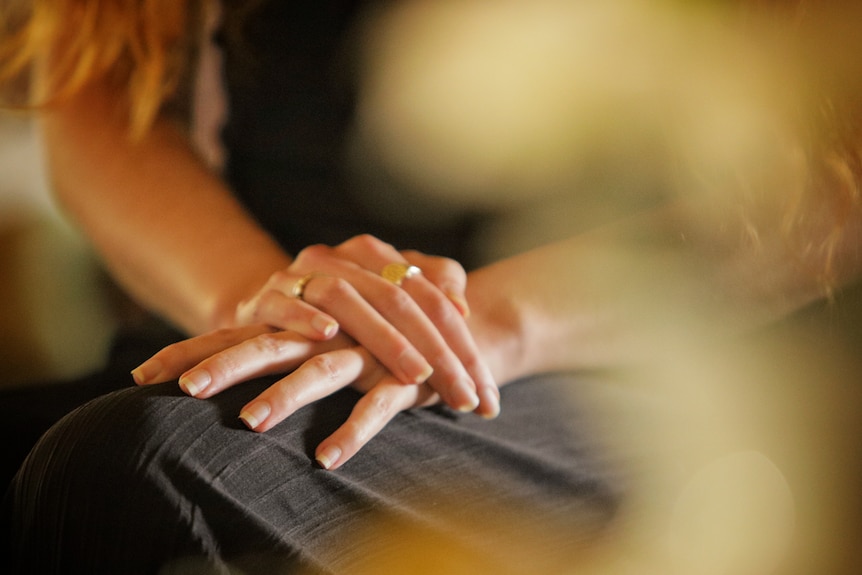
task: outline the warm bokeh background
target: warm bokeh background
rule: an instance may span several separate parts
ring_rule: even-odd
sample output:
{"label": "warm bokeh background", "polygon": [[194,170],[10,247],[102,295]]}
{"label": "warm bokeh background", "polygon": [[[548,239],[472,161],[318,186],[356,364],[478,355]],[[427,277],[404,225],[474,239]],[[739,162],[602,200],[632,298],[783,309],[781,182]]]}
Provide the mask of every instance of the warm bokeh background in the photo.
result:
{"label": "warm bokeh background", "polygon": [[[690,214],[709,227],[728,215],[746,178],[773,184],[758,191],[765,206],[795,185],[783,146],[801,118],[824,112],[815,92],[839,88],[859,95],[859,10],[842,6],[795,42],[764,22],[750,21],[742,36],[727,28],[727,3],[626,0],[410,1],[388,14],[367,46],[364,92],[355,138],[394,176],[442,202],[494,207],[500,219],[486,232],[484,250],[489,258],[574,233],[661,202],[700,193],[710,210]],[[632,495],[623,511],[616,541],[576,573],[684,575],[851,574],[859,572],[860,390],[859,341],[817,319],[718,346],[712,335],[744,313],[724,302],[706,307],[696,297],[703,267],[668,266],[651,251],[628,245],[595,256],[588,280],[627,313],[638,363],[610,378],[600,378],[592,399],[598,425],[632,472]],[[101,362],[114,324],[105,279],[90,251],[49,201],[36,134],[26,118],[0,115],[0,368],[3,384],[82,373]],[[853,306],[836,309],[836,325],[862,317]]]}
{"label": "warm bokeh background", "polygon": [[29,117],[8,113],[0,113],[0,359],[1,387],[41,381],[57,381],[84,374],[98,367],[104,359],[113,326],[105,296],[105,279],[90,249],[52,202],[42,164],[42,154],[37,134]]}

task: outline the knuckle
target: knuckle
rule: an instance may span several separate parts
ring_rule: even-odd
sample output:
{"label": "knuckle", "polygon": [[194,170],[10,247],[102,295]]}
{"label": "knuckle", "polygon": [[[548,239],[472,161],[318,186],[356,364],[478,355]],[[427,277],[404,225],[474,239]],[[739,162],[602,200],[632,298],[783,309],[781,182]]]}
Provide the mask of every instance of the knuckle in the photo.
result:
{"label": "knuckle", "polygon": [[370,438],[372,435],[366,423],[358,421],[354,418],[350,418],[339,428],[340,441],[345,448],[350,451],[358,451]]}
{"label": "knuckle", "polygon": [[341,246],[348,249],[353,249],[368,243],[368,234],[361,234],[356,236],[353,236],[342,243]]}
{"label": "knuckle", "polygon": [[319,354],[306,361],[306,366],[326,380],[335,382],[339,380],[342,371],[339,365],[333,359],[331,355],[327,354]]}
{"label": "knuckle", "polygon": [[279,337],[277,333],[265,333],[257,336],[250,341],[249,344],[254,352],[265,357],[280,357],[285,351],[287,344],[283,339]]}
{"label": "knuckle", "polygon": [[464,283],[468,274],[462,264],[456,260],[442,256],[436,256],[422,255],[422,261],[424,270],[432,273],[432,275],[450,280],[454,280],[460,283]]}
{"label": "knuckle", "polygon": [[320,306],[325,308],[339,301],[351,296],[354,290],[350,283],[342,278],[330,276],[322,276],[319,280],[315,294]]}
{"label": "knuckle", "polygon": [[315,244],[306,247],[298,253],[294,261],[295,266],[303,268],[313,267],[314,263],[321,260],[328,255],[331,249],[330,247],[323,244]]}
{"label": "knuckle", "polygon": [[276,292],[272,290],[268,290],[262,294],[252,312],[252,318],[256,320],[264,320],[277,314],[277,301]]}
{"label": "knuckle", "polygon": [[379,422],[389,418],[393,411],[393,400],[387,395],[379,393],[372,393],[367,396],[367,402],[366,407],[372,420]]}
{"label": "knuckle", "polygon": [[457,321],[461,321],[462,319],[460,314],[450,300],[441,294],[435,294],[435,297],[430,298],[425,304],[424,309],[425,313],[434,324],[439,326],[452,324]]}
{"label": "knuckle", "polygon": [[350,240],[355,246],[355,247],[366,250],[377,250],[388,245],[381,240],[370,234],[365,233],[356,236]]}
{"label": "knuckle", "polygon": [[221,379],[219,378],[231,379],[242,370],[242,365],[232,353],[221,353],[212,357],[209,364],[207,365],[207,369],[212,375],[213,379]]}
{"label": "knuckle", "polygon": [[443,274],[459,280],[466,280],[466,269],[457,261],[449,258],[441,257],[439,259],[439,265]]}
{"label": "knuckle", "polygon": [[290,275],[287,270],[281,269],[276,271],[271,275],[267,285],[275,290],[274,286],[284,285],[290,282]]}
{"label": "knuckle", "polygon": [[390,293],[387,296],[387,307],[393,313],[397,315],[407,314],[415,309],[415,300],[406,291],[395,286],[386,287]]}
{"label": "knuckle", "polygon": [[357,449],[369,441],[392,417],[393,404],[388,398],[375,394],[365,398],[361,415],[350,418],[345,422],[343,429],[351,444]]}
{"label": "knuckle", "polygon": [[270,388],[272,394],[269,399],[273,403],[277,405],[281,411],[286,412],[292,411],[295,407],[301,404],[301,399],[297,393],[295,387],[286,379],[281,379],[276,385]]}

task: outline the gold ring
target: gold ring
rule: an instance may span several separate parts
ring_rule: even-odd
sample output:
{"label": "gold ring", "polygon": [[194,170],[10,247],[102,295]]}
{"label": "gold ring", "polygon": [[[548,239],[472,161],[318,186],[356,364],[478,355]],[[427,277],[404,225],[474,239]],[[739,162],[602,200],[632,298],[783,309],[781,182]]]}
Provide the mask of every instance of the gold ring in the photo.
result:
{"label": "gold ring", "polygon": [[291,291],[293,296],[298,299],[303,300],[303,295],[306,287],[310,280],[320,274],[312,272],[300,278],[293,286]]}
{"label": "gold ring", "polygon": [[403,280],[421,274],[421,269],[416,266],[395,262],[397,263],[391,263],[385,266],[380,274],[383,278],[397,286],[401,286]]}

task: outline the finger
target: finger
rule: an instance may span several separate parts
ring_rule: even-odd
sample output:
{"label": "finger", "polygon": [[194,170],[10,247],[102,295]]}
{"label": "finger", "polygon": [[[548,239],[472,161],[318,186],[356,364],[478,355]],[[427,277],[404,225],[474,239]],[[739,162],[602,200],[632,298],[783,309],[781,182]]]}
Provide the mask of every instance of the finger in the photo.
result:
{"label": "finger", "polygon": [[[417,283],[410,282],[401,286],[418,304],[428,318],[439,330],[449,348],[469,376],[469,382],[473,387],[475,398],[472,409],[465,403],[462,411],[473,411],[485,418],[494,418],[500,413],[500,396],[497,384],[488,366],[482,359],[478,348],[462,317],[450,300],[438,290],[425,288]],[[435,371],[428,383],[444,397],[456,392],[446,392],[447,388],[460,385],[465,387],[468,382],[460,382],[455,378],[462,377],[459,373],[451,372]],[[447,404],[457,409],[459,407],[447,401]]]}
{"label": "finger", "polygon": [[[360,275],[347,280],[333,275],[322,276],[307,286],[304,297],[309,303],[335,317],[340,318],[341,329],[366,347],[404,383],[417,383],[427,380],[434,369],[410,339],[411,333],[405,333],[379,312],[380,297],[371,299],[361,293],[372,291],[375,287],[367,285],[377,280]],[[401,294],[403,309],[398,313],[420,319],[425,315],[406,294]],[[385,282],[381,282],[384,289],[392,289]],[[401,323],[411,320],[402,318]],[[434,331],[433,325],[427,330]]]}
{"label": "finger", "polygon": [[[297,282],[307,278],[301,290],[302,301],[338,323],[338,329],[345,329],[350,336],[371,349],[402,382],[409,383],[425,381],[434,370],[430,364],[405,335],[395,328],[353,287],[353,283],[366,284],[370,281],[385,284],[380,278],[337,253],[335,248],[322,245],[314,245],[306,248],[298,254],[291,267],[292,271],[273,274],[268,285],[272,290],[291,297],[297,292]],[[286,301],[273,294],[270,301],[272,308],[258,316],[266,321],[281,322],[271,316],[281,313],[276,309]]]}
{"label": "finger", "polygon": [[[418,305],[418,309],[395,288],[380,280],[379,273],[389,264],[407,261],[394,247],[369,235],[361,235],[342,243],[333,250],[345,258],[376,273],[356,278],[353,284],[372,305],[428,359],[435,369],[428,381],[448,405],[462,411],[471,411],[478,407],[484,416],[494,416],[499,410],[495,382],[481,358],[465,323],[461,321],[468,310],[464,296],[466,273],[461,265],[448,258],[427,256],[416,251],[405,251],[419,266],[428,264],[432,277],[415,276],[402,280],[401,285]],[[366,346],[372,345],[358,334],[353,335]],[[385,365],[390,366],[385,356],[378,356]],[[461,317],[455,317],[455,310]]]}
{"label": "finger", "polygon": [[[472,411],[480,404],[475,385],[462,360],[457,356],[414,298],[404,290],[378,278],[356,278],[352,284],[336,277],[326,277],[310,285],[306,293],[307,300],[341,320],[342,329],[364,346],[403,383],[416,384],[428,380],[449,406],[461,411]],[[449,319],[464,324],[456,310],[432,285],[424,291],[448,309]],[[451,338],[460,350],[467,348],[460,343],[471,340],[465,325],[462,330]],[[473,358],[466,358],[469,364],[479,359],[477,352]]]}
{"label": "finger", "polygon": [[314,342],[292,332],[279,331],[264,333],[243,341],[208,357],[188,370],[179,377],[179,385],[184,392],[193,397],[208,398],[236,384],[268,374],[293,370],[314,355],[327,352],[340,346],[353,345],[348,338],[340,336],[324,342]]}
{"label": "finger", "polygon": [[385,376],[382,380],[371,388],[357,403],[347,420],[330,436],[317,447],[314,458],[322,468],[329,470],[337,469],[356,454],[394,418],[399,412],[412,407],[429,404],[435,401],[436,395],[428,385],[404,386],[390,376]]}
{"label": "finger", "polygon": [[294,371],[271,386],[241,409],[239,417],[249,429],[260,432],[269,430],[299,409],[350,385],[364,374],[379,368],[379,364],[363,348],[351,347],[312,356]]}
{"label": "finger", "polygon": [[[451,349],[459,359],[472,380],[479,401],[475,410],[477,414],[487,418],[496,417],[500,411],[500,395],[498,386],[488,366],[482,359],[472,335],[464,323],[453,317],[451,312],[453,305],[462,319],[469,317],[469,309],[465,296],[467,277],[465,270],[459,263],[448,258],[426,255],[414,250],[409,250],[402,253],[408,262],[421,268],[424,276],[439,290],[429,290],[419,282],[405,282],[401,285],[417,302],[428,317],[438,329]],[[438,391],[450,382],[434,380],[433,375],[429,382]]]}
{"label": "finger", "polygon": [[314,279],[313,274],[302,276],[283,269],[271,275],[264,287],[252,298],[238,305],[237,320],[240,325],[264,323],[283,329],[294,331],[310,339],[323,340],[331,338],[338,330],[338,324],[335,319],[303,301],[302,294],[306,285]]}
{"label": "finger", "polygon": [[[355,284],[383,317],[407,337],[426,358],[430,358],[435,371],[427,380],[449,406],[462,411],[474,411],[486,418],[496,417],[500,410],[499,390],[490,370],[482,359],[463,318],[470,314],[464,296],[467,278],[464,268],[453,259],[426,255],[414,250],[403,251],[403,259],[422,269],[422,275],[404,279],[400,286],[418,305],[423,313],[417,314],[408,301],[402,301],[398,292],[390,287],[383,287],[375,277],[376,285],[362,290],[360,284]],[[383,268],[387,263],[402,261],[402,256],[389,245],[370,236],[359,236],[339,246],[334,250],[355,261],[363,260],[367,266]],[[424,321],[423,314],[431,323]],[[360,343],[365,341],[357,336]]]}
{"label": "finger", "polygon": [[450,258],[427,255],[415,250],[405,250],[399,253],[393,246],[366,233],[352,238],[333,248],[336,253],[377,275],[387,264],[395,262],[406,262],[419,267],[426,278],[452,300],[465,318],[470,313],[465,297],[466,283],[466,273],[462,265]]}
{"label": "finger", "polygon": [[299,298],[285,295],[282,291],[273,289],[263,293],[260,298],[253,317],[257,323],[263,323],[287,330],[293,331],[310,339],[319,340],[329,339],[337,333],[339,326],[335,319]]}
{"label": "finger", "polygon": [[[285,304],[285,298],[293,298],[297,291],[297,282],[310,277],[302,286],[301,295],[304,303],[340,324],[338,329],[344,329],[352,337],[372,349],[378,357],[385,361],[388,368],[405,383],[425,381],[433,371],[432,366],[408,339],[388,321],[353,287],[351,283],[376,282],[386,285],[385,281],[345,259],[334,255],[334,249],[326,246],[315,245],[305,249],[295,259],[292,272],[280,272],[273,275],[268,283],[269,290],[282,293],[268,296],[273,307],[259,316],[263,321],[281,323],[269,314],[278,315],[277,307]],[[416,308],[414,314],[422,313]],[[255,304],[262,300],[258,297]]]}
{"label": "finger", "polygon": [[[303,251],[294,263],[347,280],[349,286],[316,281],[305,289],[305,300],[337,318],[343,329],[367,348],[404,383],[415,383],[427,380],[449,406],[460,411],[476,411],[486,417],[494,417],[499,411],[499,395],[489,369],[484,364],[459,309],[438,287],[421,275],[402,280],[405,291],[380,277],[380,271],[388,264],[405,260],[394,247],[369,235],[360,235],[332,248],[313,246]],[[466,275],[459,263],[443,258],[425,257],[436,277],[455,286],[465,285]],[[363,305],[361,299],[367,300],[371,307]]]}
{"label": "finger", "polygon": [[369,234],[362,234],[353,237],[332,248],[333,252],[346,259],[351,261],[373,273],[378,273],[382,266],[393,261],[401,261],[398,252],[394,246]]}
{"label": "finger", "polygon": [[253,325],[240,328],[218,330],[178,342],[167,346],[152,356],[131,372],[134,380],[139,385],[146,385],[166,382],[177,378],[185,371],[207,358],[232,346],[261,334],[272,332],[273,328],[263,325]]}
{"label": "finger", "polygon": [[433,284],[455,305],[462,317],[467,318],[470,314],[469,307],[465,296],[467,279],[466,271],[459,263],[449,258],[428,255],[415,250],[403,250],[401,254],[407,262],[420,268],[424,276]]}

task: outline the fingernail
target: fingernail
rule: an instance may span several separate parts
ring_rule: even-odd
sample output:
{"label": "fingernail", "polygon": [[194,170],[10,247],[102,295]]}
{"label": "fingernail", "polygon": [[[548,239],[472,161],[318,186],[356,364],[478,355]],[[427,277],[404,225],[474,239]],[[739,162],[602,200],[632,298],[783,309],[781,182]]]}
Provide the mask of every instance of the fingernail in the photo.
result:
{"label": "fingernail", "polygon": [[194,397],[209,385],[211,381],[211,376],[207,371],[199,369],[183,375],[179,380],[179,385],[184,392],[193,397]]}
{"label": "fingernail", "polygon": [[457,294],[450,292],[446,294],[450,301],[455,305],[462,317],[466,319],[470,316],[470,310],[467,302],[464,298]]}
{"label": "fingernail", "polygon": [[150,382],[161,372],[163,367],[161,362],[159,360],[151,359],[146,361],[131,372],[131,374],[136,384],[143,385]]}
{"label": "fingernail", "polygon": [[494,387],[483,387],[480,391],[482,401],[481,402],[485,407],[481,416],[486,419],[494,419],[500,414],[500,398],[499,391]]}
{"label": "fingernail", "polygon": [[428,379],[433,372],[433,368],[416,350],[411,348],[404,351],[398,360],[398,365],[406,376],[414,383],[422,383]]}
{"label": "fingernail", "polygon": [[343,453],[340,448],[334,445],[329,445],[321,450],[315,457],[316,460],[321,467],[328,470],[336,463]]}
{"label": "fingernail", "polygon": [[338,328],[338,323],[324,316],[317,315],[312,319],[311,324],[312,328],[328,338],[335,334]]}
{"label": "fingernail", "polygon": [[271,407],[266,401],[258,401],[246,406],[241,412],[239,417],[245,424],[249,428],[253,430],[257,428],[271,413]]}
{"label": "fingernail", "polygon": [[462,380],[459,386],[467,390],[468,397],[457,407],[458,411],[465,413],[474,411],[479,406],[480,402],[478,395],[473,390],[473,382],[466,380]]}

